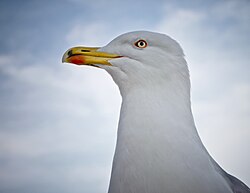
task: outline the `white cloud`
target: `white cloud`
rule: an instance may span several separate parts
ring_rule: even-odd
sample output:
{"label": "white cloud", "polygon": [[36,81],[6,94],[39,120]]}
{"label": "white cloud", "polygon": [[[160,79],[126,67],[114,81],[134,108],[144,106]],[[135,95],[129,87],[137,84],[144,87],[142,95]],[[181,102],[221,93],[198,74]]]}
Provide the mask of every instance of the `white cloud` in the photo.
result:
{"label": "white cloud", "polygon": [[249,84],[244,84],[242,85],[238,84],[233,86],[228,90],[224,92],[224,95],[216,98],[215,96],[213,100],[202,101],[198,101],[193,104],[194,111],[195,117],[199,131],[206,146],[211,153],[222,166],[229,172],[245,180],[248,184],[249,176],[247,173],[249,166],[250,157],[248,153],[249,141],[248,137],[250,134],[249,126],[250,122],[249,120],[250,110],[249,100],[250,94],[250,88]]}

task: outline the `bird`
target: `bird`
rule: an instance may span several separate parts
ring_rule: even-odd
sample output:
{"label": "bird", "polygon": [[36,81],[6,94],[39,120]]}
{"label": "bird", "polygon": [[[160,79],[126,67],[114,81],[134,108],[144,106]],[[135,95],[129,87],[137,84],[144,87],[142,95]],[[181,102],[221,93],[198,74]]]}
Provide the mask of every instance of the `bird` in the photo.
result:
{"label": "bird", "polygon": [[128,32],[117,37],[105,46],[101,47],[82,47],[80,46],[71,48],[65,52],[62,58],[62,62],[71,63],[71,64],[92,66],[106,70],[110,75],[119,88],[122,99],[117,135],[117,141],[113,160],[112,169],[108,193],[250,193],[249,187],[237,178],[229,174],[221,168],[208,152],[201,140],[199,136],[195,125],[191,107],[190,92],[190,79],[188,66],[182,49],[178,42],[169,36],[161,33],[146,31],[135,31]]}

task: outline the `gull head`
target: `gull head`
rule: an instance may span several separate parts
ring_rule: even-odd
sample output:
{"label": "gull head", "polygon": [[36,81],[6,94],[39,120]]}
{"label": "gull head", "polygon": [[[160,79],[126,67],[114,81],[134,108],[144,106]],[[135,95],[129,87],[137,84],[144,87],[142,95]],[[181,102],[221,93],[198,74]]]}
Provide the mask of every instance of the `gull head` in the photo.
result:
{"label": "gull head", "polygon": [[136,88],[140,86],[144,88],[149,87],[156,87],[163,84],[180,79],[189,79],[188,67],[187,66],[182,49],[178,43],[167,35],[153,32],[143,31],[137,31],[133,32],[129,32],[119,36],[103,47],[74,47],[66,51],[63,57],[63,62],[71,63],[79,65],[86,65],[93,66],[104,69],[110,74],[121,90],[129,90],[132,88]]}

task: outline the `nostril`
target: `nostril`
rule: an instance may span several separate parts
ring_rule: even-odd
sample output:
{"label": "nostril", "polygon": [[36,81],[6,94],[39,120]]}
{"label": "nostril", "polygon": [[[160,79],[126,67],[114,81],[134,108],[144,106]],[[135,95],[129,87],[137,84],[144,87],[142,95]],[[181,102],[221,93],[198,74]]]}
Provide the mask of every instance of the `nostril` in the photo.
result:
{"label": "nostril", "polygon": [[73,55],[72,50],[69,50],[68,52],[68,56],[72,56]]}
{"label": "nostril", "polygon": [[85,50],[83,49],[80,51],[85,52],[90,52],[90,50]]}

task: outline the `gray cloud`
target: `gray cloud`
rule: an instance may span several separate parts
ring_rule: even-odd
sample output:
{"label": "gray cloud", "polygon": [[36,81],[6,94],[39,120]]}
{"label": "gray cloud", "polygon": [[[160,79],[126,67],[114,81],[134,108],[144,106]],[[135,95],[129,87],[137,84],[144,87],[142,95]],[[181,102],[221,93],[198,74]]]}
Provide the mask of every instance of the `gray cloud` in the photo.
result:
{"label": "gray cloud", "polygon": [[[88,69],[76,71],[74,66],[62,66],[61,70],[57,70],[41,64],[27,65],[20,67],[15,65],[14,61],[23,59],[9,55],[6,57],[0,57],[0,69],[2,77],[6,77],[4,82],[1,86],[9,92],[1,95],[1,109],[1,123],[0,138],[1,144],[0,149],[1,153],[0,160],[0,177],[1,191],[6,192],[71,192],[74,186],[76,192],[89,190],[89,192],[100,192],[100,187],[107,187],[112,158],[115,139],[115,129],[117,124],[118,114],[118,108],[114,110],[113,105],[119,106],[119,95],[115,86],[107,75],[102,71]],[[99,186],[89,185],[98,182]],[[111,100],[105,102],[106,98]]]}

